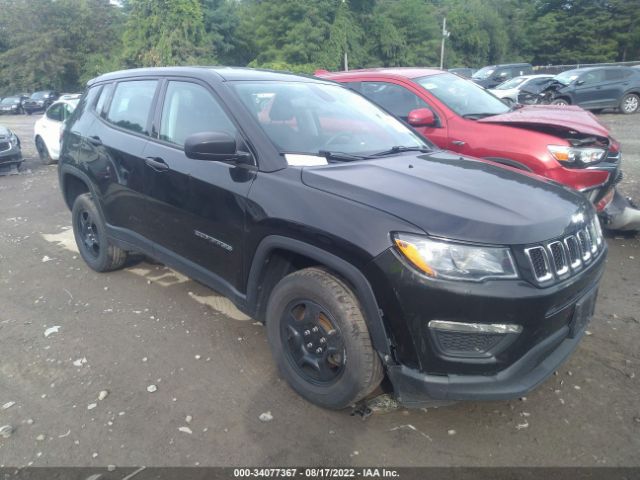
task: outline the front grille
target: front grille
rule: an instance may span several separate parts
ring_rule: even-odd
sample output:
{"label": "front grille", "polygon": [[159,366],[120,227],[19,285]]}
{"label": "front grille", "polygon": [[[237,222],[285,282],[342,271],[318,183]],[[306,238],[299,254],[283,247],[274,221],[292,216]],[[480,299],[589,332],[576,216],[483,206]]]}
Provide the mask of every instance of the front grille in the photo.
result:
{"label": "front grille", "polygon": [[10,150],[10,143],[8,142],[0,142],[0,151]]}
{"label": "front grille", "polygon": [[438,341],[443,351],[450,354],[455,353],[483,353],[489,351],[499,343],[504,337],[504,335],[496,334],[484,334],[466,333],[438,331],[436,335]]}
{"label": "front grille", "polygon": [[575,273],[593,260],[604,247],[604,243],[600,227],[596,224],[599,220],[595,217],[591,222],[584,226],[573,235],[541,245],[532,246],[524,250],[534,279],[539,283],[551,283],[554,279],[558,280],[563,279]]}

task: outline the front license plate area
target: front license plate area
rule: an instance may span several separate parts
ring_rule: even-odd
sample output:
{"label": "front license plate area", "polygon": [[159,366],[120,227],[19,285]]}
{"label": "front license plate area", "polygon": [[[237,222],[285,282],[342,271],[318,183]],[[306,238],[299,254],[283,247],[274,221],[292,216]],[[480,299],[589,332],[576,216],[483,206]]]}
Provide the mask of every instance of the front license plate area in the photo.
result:
{"label": "front license plate area", "polygon": [[570,324],[570,337],[574,338],[584,329],[585,329],[591,318],[594,312],[598,290],[594,289],[579,300],[578,301],[575,306],[573,317]]}

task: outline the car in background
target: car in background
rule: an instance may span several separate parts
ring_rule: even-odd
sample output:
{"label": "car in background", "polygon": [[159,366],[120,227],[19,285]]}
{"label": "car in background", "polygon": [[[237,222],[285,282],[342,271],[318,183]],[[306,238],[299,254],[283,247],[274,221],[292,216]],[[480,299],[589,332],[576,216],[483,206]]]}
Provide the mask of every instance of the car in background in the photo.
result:
{"label": "car in background", "polygon": [[456,68],[451,68],[447,70],[450,72],[466,78],[471,78],[474,73],[475,73],[477,69],[470,68],[466,67],[460,67]]}
{"label": "car in background", "polygon": [[531,106],[510,107],[475,83],[441,70],[413,68],[390,68],[319,74],[323,78],[333,80],[349,86],[415,128],[418,132],[441,148],[531,172],[551,179],[582,192],[602,211],[613,197],[614,186],[622,178],[619,172],[620,158],[620,145],[594,116],[579,107]]}
{"label": "car in background", "polygon": [[506,64],[486,66],[474,73],[471,78],[474,82],[483,87],[488,89],[493,88],[506,81],[516,77],[531,74],[533,71],[532,65],[528,63],[514,63],[512,64]]}
{"label": "car in background", "polygon": [[524,75],[513,78],[504,82],[492,89],[490,89],[490,92],[499,98],[508,100],[513,103],[518,103],[518,98],[522,90],[528,90],[543,85],[548,85],[553,76],[554,75]]}
{"label": "car in background", "polygon": [[52,104],[41,118],[37,120],[34,126],[34,142],[40,158],[43,163],[48,164],[56,162],[59,158],[61,142],[61,138],[65,122],[73,112],[78,104],[79,98],[65,100],[60,100]]}
{"label": "car in background", "polygon": [[43,91],[38,91],[33,93],[23,104],[23,108],[25,112],[29,115],[41,111],[45,111],[52,103],[58,99],[59,95],[56,91],[50,90]]}
{"label": "car in background", "polygon": [[0,102],[0,114],[19,114],[24,113],[23,106],[24,101],[28,98],[28,96],[18,95],[3,98]]}
{"label": "car in background", "polygon": [[5,126],[0,125],[0,168],[10,165],[15,165],[19,167],[23,161],[21,149],[21,144],[20,140],[15,133]]}
{"label": "car in background", "polygon": [[59,100],[69,100],[78,99],[83,95],[80,93],[62,93],[58,99]]}
{"label": "car in background", "polygon": [[553,94],[550,103],[554,105],[577,105],[585,109],[597,111],[607,108],[615,108],[625,114],[632,114],[640,111],[640,71],[634,67],[616,66],[612,67],[593,67],[571,70],[560,73],[554,77],[555,82],[546,89]]}

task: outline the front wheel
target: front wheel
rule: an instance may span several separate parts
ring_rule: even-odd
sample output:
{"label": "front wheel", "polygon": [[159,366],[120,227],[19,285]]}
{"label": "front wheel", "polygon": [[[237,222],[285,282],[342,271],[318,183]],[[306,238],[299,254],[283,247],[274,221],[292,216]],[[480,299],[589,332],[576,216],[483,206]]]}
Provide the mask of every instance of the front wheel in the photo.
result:
{"label": "front wheel", "polygon": [[621,101],[620,106],[620,111],[625,114],[632,114],[638,112],[640,109],[640,97],[636,94],[631,93],[624,95]]}
{"label": "front wheel", "polygon": [[80,254],[89,267],[98,272],[105,272],[119,269],[125,264],[127,257],[127,252],[112,244],[107,237],[105,223],[91,195],[87,193],[78,196],[74,202],[72,210],[72,222],[74,235]]}
{"label": "front wheel", "polygon": [[383,374],[381,362],[372,346],[370,337],[361,307],[353,291],[343,281],[327,271],[319,268],[308,268],[288,275],[275,286],[268,302],[266,318],[268,340],[274,357],[282,375],[296,392],[309,401],[325,408],[338,409],[348,407],[371,393],[382,382]]}
{"label": "front wheel", "polygon": [[37,151],[42,162],[47,165],[52,165],[55,161],[51,157],[47,147],[41,137],[37,137],[35,142]]}
{"label": "front wheel", "polygon": [[551,102],[551,106],[552,105],[566,106],[570,104],[569,103],[567,100],[562,98],[559,98],[554,100]]}

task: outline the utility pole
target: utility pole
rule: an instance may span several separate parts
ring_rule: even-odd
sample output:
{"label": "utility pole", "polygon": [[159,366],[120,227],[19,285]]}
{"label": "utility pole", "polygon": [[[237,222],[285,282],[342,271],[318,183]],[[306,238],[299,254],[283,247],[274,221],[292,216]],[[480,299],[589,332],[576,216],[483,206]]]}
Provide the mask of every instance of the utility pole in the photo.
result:
{"label": "utility pole", "polygon": [[[348,46],[348,37],[345,31],[345,36],[344,55],[344,71],[348,71],[349,70],[348,63],[348,52],[347,54]],[[345,0],[342,0],[343,5],[345,2]]]}
{"label": "utility pole", "polygon": [[445,39],[450,36],[450,32],[446,30],[446,18],[447,17],[443,18],[442,33],[441,47],[440,62],[440,69],[443,69],[444,65],[444,59]]}

